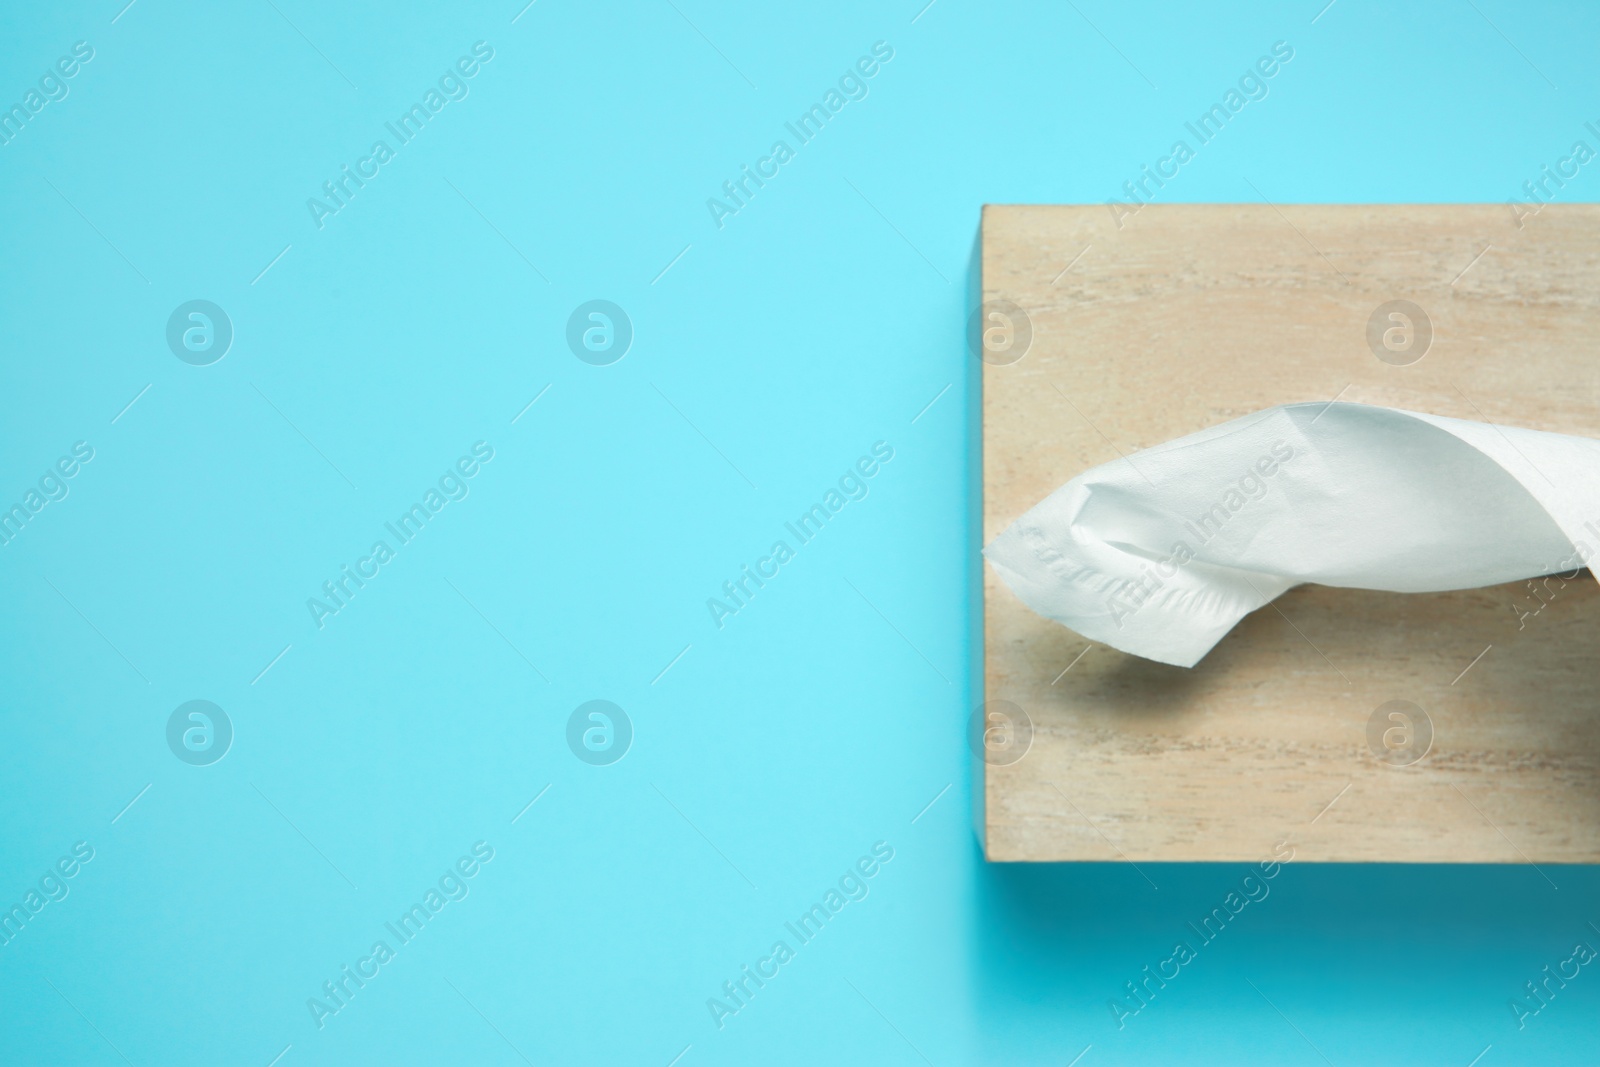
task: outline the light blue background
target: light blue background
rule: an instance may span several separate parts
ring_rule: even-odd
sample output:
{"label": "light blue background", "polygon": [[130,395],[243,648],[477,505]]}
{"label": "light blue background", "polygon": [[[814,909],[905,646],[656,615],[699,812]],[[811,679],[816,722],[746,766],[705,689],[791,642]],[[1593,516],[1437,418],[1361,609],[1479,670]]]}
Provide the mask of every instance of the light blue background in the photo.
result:
{"label": "light blue background", "polygon": [[[1104,202],[1280,39],[1296,59],[1161,195],[1185,201],[1276,201],[1506,201],[1600,118],[1593,6],[1512,3],[1207,5],[829,3],[786,8],[693,1],[474,3],[424,13],[358,3],[99,1],[11,8],[0,20],[0,101],[14,101],[80,39],[96,56],[0,155],[0,497],[8,506],[80,438],[96,457],[0,556],[6,624],[0,664],[0,900],[9,905],[79,839],[97,855],[0,955],[0,1063],[87,1064],[606,1063],[1068,1064],[1175,1062],[1441,1063],[1591,1062],[1600,1030],[1600,976],[1588,968],[1519,1033],[1506,1002],[1600,922],[1593,871],[1531,868],[1293,867],[1121,1032],[1105,1005],[1240,879],[1237,866],[1155,867],[1156,892],[1127,864],[1002,869],[982,863],[973,837],[964,724],[969,708],[966,268],[983,202]],[[704,603],[878,439],[896,451],[870,487],[720,631]],[[704,1004],[877,840],[896,850],[869,888],[720,1031]],[[478,839],[495,848],[494,862],[320,1032],[305,1004]],[[321,632],[304,605],[478,439],[496,459]],[[720,231],[704,204],[879,39],[896,51],[869,87]],[[443,112],[320,231],[304,205],[478,39],[496,55]],[[571,309],[597,296],[625,306],[637,333],[627,358],[606,369],[580,363],[562,340]],[[597,696],[624,706],[637,732],[626,759],[601,769],[578,762],[563,741],[568,713]],[[238,734],[221,763],[188,767],[165,747],[167,715],[195,697],[224,706]],[[223,305],[237,333],[225,360],[196,369],[166,350],[167,315],[194,297]],[[1561,196],[1594,200],[1600,169],[1589,167]]]}

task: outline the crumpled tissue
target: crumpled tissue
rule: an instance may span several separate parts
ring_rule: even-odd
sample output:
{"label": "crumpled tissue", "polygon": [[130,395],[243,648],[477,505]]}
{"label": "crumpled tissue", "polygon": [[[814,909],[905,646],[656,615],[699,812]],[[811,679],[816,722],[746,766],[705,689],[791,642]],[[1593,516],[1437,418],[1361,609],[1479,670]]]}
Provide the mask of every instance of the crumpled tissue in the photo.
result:
{"label": "crumpled tissue", "polygon": [[983,550],[992,567],[1028,607],[1094,641],[1159,662],[1191,668],[1245,616],[1301,583],[1396,592],[1438,592],[1503,583],[1585,567],[1600,545],[1600,440],[1348,402],[1319,402],[1275,407],[1126,456],[1078,475],[1022,516]]}

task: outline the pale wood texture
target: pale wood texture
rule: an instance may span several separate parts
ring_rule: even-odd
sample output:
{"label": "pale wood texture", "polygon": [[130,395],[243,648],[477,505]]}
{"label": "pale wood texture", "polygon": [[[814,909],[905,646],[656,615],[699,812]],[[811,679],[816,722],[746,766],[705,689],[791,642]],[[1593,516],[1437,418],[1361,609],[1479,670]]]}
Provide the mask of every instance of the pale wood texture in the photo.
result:
{"label": "pale wood texture", "polygon": [[[1299,861],[1586,863],[1600,862],[1599,588],[1584,571],[1534,616],[1518,618],[1537,603],[1522,584],[1440,595],[1400,595],[1304,586],[1250,616],[1193,671],[1156,664],[1098,645],[1032,613],[984,566],[984,698],[1014,700],[1034,721],[1034,746],[1019,763],[984,767],[979,822],[989,860],[1208,861],[1261,859],[1288,837]],[[1106,206],[986,206],[979,253],[983,299],[1009,299],[1030,314],[1035,340],[1020,363],[982,367],[983,541],[1087,467],[1280,403],[1342,399],[1600,437],[1600,205],[1550,206],[1520,229],[1506,206],[1149,205],[1119,227]],[[1367,720],[1391,699],[1412,700],[1430,715],[1435,735],[1429,755],[1407,768],[1383,766],[1367,750]],[[1376,306],[1397,297],[1418,303],[1433,321],[1432,349],[1411,367],[1381,363],[1366,343],[1366,324]]]}

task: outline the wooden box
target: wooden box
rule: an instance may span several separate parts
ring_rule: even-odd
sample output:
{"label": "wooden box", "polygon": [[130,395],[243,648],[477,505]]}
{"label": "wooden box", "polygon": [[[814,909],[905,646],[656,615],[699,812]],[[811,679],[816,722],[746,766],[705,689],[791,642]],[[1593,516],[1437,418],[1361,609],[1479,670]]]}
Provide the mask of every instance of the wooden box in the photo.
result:
{"label": "wooden box", "polygon": [[[1291,840],[1297,861],[1532,863],[1592,863],[1600,859],[1600,594],[1590,573],[1455,593],[1406,595],[1304,586],[1248,617],[1193,670],[1160,665],[1092,643],[1026,609],[982,559],[982,705],[974,718],[977,820],[987,858],[1002,861],[1251,861]],[[1149,205],[1130,215],[1105,206],[986,206],[973,278],[983,304],[968,327],[981,380],[981,507],[984,544],[1076,473],[1134,451],[1280,403],[1341,399],[1600,437],[1600,205],[1548,206],[1534,216],[1502,205],[1259,205]],[[1380,307],[1402,299],[1422,310],[1409,351],[1375,343],[1368,324]],[[978,741],[985,724],[998,730],[994,747]],[[997,328],[987,349],[978,332]]]}

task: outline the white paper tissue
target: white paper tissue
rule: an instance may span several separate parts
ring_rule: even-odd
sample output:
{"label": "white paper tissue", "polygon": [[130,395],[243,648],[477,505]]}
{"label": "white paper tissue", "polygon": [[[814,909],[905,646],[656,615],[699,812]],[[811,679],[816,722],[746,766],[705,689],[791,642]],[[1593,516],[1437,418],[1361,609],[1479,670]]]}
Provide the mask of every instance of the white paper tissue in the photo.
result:
{"label": "white paper tissue", "polygon": [[1092,640],[1157,661],[1191,668],[1244,616],[1300,583],[1401,592],[1426,592],[1473,588],[1585,567],[1600,544],[1600,442],[1578,437],[1354,403],[1320,402],[1271,408],[1091,469],[1068,482],[1017,520],[983,551],[997,572],[1029,607]]}

